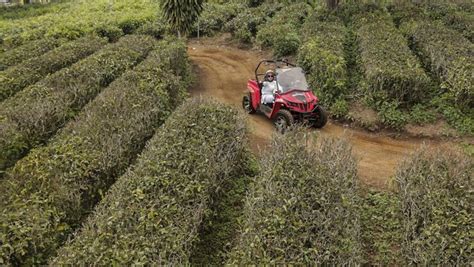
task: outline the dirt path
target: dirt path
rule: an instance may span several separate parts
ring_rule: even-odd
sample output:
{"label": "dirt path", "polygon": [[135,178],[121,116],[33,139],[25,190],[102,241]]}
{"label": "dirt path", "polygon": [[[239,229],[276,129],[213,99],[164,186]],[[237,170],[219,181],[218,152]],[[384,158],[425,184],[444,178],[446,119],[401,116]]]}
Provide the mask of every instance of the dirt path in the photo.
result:
{"label": "dirt path", "polygon": [[[208,41],[201,43],[194,40],[188,44],[188,52],[198,75],[198,81],[196,87],[192,89],[192,95],[207,95],[212,96],[223,102],[240,108],[242,96],[246,89],[247,79],[252,78],[256,64],[266,56],[260,52],[240,49],[230,46],[213,44]],[[318,130],[322,135],[344,137],[352,143],[354,152],[359,160],[359,176],[364,184],[381,189],[389,188],[390,178],[394,173],[398,163],[415,149],[424,143],[430,143],[430,140],[412,139],[399,140],[380,134],[375,134],[343,127],[330,122],[322,130]],[[250,123],[252,148],[256,151],[263,150],[274,132],[273,124],[262,115],[249,115],[248,119]]]}

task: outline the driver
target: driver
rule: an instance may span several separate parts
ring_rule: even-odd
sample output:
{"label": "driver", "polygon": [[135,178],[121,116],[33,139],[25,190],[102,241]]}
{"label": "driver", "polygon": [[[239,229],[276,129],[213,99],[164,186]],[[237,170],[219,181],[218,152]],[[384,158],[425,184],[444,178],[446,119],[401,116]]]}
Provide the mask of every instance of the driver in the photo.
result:
{"label": "driver", "polygon": [[274,101],[274,95],[277,90],[277,83],[275,79],[275,72],[272,70],[268,70],[265,74],[262,90],[262,95],[261,100],[262,104],[272,104]]}

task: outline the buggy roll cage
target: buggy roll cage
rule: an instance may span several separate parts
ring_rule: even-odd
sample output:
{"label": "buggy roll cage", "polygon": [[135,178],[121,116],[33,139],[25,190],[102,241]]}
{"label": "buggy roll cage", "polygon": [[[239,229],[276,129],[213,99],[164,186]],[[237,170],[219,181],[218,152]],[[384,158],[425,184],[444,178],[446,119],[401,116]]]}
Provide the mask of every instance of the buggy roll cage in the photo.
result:
{"label": "buggy roll cage", "polygon": [[281,63],[286,64],[286,66],[296,67],[296,65],[289,62],[285,59],[276,59],[274,60],[264,60],[260,61],[255,70],[255,75],[257,83],[258,84],[262,83],[261,82],[259,79],[260,76],[265,76],[265,73],[258,73],[258,69],[260,68],[261,64],[275,64],[276,66],[276,68],[280,68],[281,65],[278,64]]}

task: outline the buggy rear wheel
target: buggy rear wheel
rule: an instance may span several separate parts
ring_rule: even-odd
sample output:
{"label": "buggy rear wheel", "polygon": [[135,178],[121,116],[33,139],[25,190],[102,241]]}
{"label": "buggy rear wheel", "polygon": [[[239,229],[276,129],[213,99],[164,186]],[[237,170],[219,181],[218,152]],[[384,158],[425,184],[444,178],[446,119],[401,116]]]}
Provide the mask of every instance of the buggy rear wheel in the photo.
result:
{"label": "buggy rear wheel", "polygon": [[315,113],[317,118],[313,121],[313,127],[317,128],[321,128],[325,126],[327,122],[327,114],[325,110],[320,106],[318,106],[314,112]]}
{"label": "buggy rear wheel", "polygon": [[283,134],[283,133],[287,132],[288,128],[292,125],[294,124],[294,119],[292,114],[287,110],[283,109],[279,111],[278,112],[274,120],[274,124],[278,132]]}
{"label": "buggy rear wheel", "polygon": [[252,114],[256,112],[252,105],[252,101],[250,93],[247,95],[243,96],[242,103],[242,105],[244,109],[248,114]]}

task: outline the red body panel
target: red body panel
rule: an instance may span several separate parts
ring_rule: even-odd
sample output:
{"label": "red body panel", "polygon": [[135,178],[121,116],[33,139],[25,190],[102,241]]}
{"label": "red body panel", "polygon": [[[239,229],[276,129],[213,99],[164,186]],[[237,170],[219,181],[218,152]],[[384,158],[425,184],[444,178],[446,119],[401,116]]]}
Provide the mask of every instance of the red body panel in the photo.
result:
{"label": "red body panel", "polygon": [[[312,112],[318,104],[318,98],[314,95],[312,91],[291,90],[281,94],[275,94],[275,102],[271,111],[272,112],[264,112],[266,116],[272,119],[274,118],[280,109],[284,108],[289,110],[293,113],[298,113],[307,117],[312,117]],[[255,110],[259,110],[260,107],[261,91],[259,86],[255,80],[249,80],[247,84],[248,89],[251,95],[252,105]]]}

